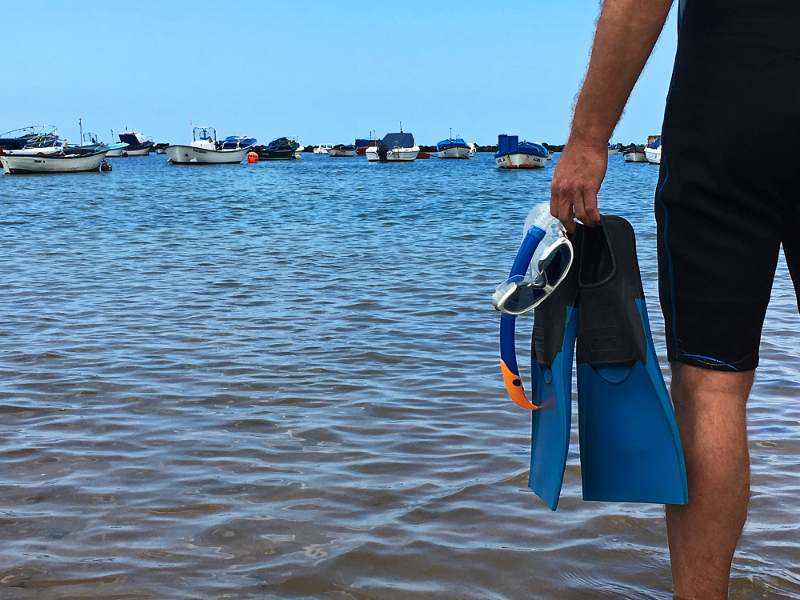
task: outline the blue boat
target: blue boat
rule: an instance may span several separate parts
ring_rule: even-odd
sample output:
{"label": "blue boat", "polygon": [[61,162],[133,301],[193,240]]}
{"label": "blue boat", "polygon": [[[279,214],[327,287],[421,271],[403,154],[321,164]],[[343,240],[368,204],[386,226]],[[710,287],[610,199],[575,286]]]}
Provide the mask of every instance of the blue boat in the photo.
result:
{"label": "blue boat", "polygon": [[502,134],[498,136],[498,150],[495,154],[496,163],[498,168],[509,169],[521,169],[544,168],[550,152],[542,145],[525,141],[519,142],[516,135],[511,136]]}
{"label": "blue boat", "polygon": [[452,159],[469,159],[472,155],[472,150],[468,144],[461,138],[450,138],[437,143],[437,150],[439,158]]}
{"label": "blue boat", "polygon": [[380,144],[380,140],[369,138],[371,139],[355,139],[355,147],[356,155],[361,156],[365,156],[368,147],[378,146]]}
{"label": "blue boat", "polygon": [[64,145],[64,141],[59,138],[56,127],[44,125],[42,126],[32,126],[10,131],[0,135],[0,150],[7,151],[19,151],[24,149],[41,151],[47,153],[61,150]]}
{"label": "blue boat", "polygon": [[217,150],[235,150],[252,146],[257,143],[257,139],[244,136],[229,136],[217,143]]}
{"label": "blue boat", "polygon": [[141,133],[125,131],[127,132],[118,135],[120,142],[129,144],[125,152],[129,156],[148,156],[155,143],[151,140],[147,140]]}

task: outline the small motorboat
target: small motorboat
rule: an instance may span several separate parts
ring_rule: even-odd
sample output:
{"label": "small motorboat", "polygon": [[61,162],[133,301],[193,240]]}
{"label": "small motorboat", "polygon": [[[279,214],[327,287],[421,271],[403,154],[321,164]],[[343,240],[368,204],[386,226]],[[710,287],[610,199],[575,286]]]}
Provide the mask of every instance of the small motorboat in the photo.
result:
{"label": "small motorboat", "polygon": [[648,162],[651,164],[660,164],[661,160],[662,146],[661,135],[657,135],[653,136],[648,136],[648,141],[644,151]]}
{"label": "small motorboat", "polygon": [[322,144],[314,148],[313,153],[316,154],[328,154],[331,149],[333,148],[333,144],[325,143],[327,144]]}
{"label": "small motorboat", "polygon": [[448,159],[470,159],[473,153],[472,149],[461,137],[452,138],[452,130],[451,132],[451,137],[446,140],[441,141],[437,143],[437,153],[439,158]]}
{"label": "small motorboat", "polygon": [[417,156],[417,160],[424,159],[430,159],[432,156],[432,154],[428,152],[422,151],[420,151]]}
{"label": "small motorboat", "polygon": [[502,134],[498,136],[498,149],[495,155],[497,167],[503,169],[523,169],[544,168],[550,152],[542,145],[525,141],[519,142],[518,137]]}
{"label": "small motorboat", "polygon": [[10,131],[0,135],[0,149],[7,154],[45,154],[61,152],[62,148],[66,145],[66,141],[59,138],[57,130],[54,126],[32,126]]}
{"label": "small motorboat", "polygon": [[252,149],[258,154],[259,160],[291,160],[299,157],[300,145],[296,142],[286,137],[282,137],[274,140],[266,146],[257,146]]}
{"label": "small motorboat", "polygon": [[121,143],[127,143],[128,147],[125,151],[126,156],[148,156],[155,144],[152,140],[148,140],[140,133],[126,131],[118,136]]}
{"label": "small motorboat", "polygon": [[631,145],[623,149],[622,153],[625,162],[632,163],[648,163],[644,150],[638,147],[634,144]]}
{"label": "small motorboat", "polygon": [[101,145],[93,151],[79,146],[65,149],[61,152],[35,155],[29,154],[18,154],[14,153],[0,155],[0,160],[5,174],[71,173],[99,171],[110,146]]}
{"label": "small motorboat", "polygon": [[622,149],[622,145],[618,143],[616,144],[608,144],[608,155],[610,156],[618,154],[621,149]]}
{"label": "small motorboat", "polygon": [[379,145],[368,147],[365,154],[370,162],[411,162],[416,159],[420,151],[419,147],[416,143],[413,134],[409,133],[404,133],[402,130],[398,133],[390,133],[385,136]]}
{"label": "small motorboat", "polygon": [[237,164],[243,161],[247,153],[258,141],[254,138],[249,138],[245,136],[232,136],[221,142],[217,142],[216,130],[212,127],[194,127],[193,132],[193,140],[191,145],[171,145],[165,149],[170,163],[175,164]]}
{"label": "small motorboat", "polygon": [[329,150],[328,156],[332,157],[354,157],[356,152],[355,145],[350,145],[338,144]]}

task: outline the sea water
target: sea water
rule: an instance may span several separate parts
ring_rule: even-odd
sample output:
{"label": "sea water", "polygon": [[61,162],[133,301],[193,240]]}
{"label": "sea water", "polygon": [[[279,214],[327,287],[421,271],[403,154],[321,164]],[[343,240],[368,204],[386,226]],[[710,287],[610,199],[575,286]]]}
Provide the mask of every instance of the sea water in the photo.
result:
{"label": "sea water", "polygon": [[[495,286],[507,277],[530,206],[548,199],[554,162],[538,172],[499,172],[487,153],[465,161],[426,160],[408,164],[368,164],[365,159],[304,155],[300,161],[201,167],[168,165],[164,156],[115,159],[112,173],[0,177],[0,598],[229,598],[474,599],[671,598],[663,506],[582,502],[576,418],[560,507],[553,513],[527,487],[531,415],[510,402],[503,385],[498,354],[498,316],[489,301]],[[789,274],[781,261],[764,330],[758,378],[748,407],[753,488],[749,519],[733,567],[732,598],[795,598],[800,596],[797,501],[800,494],[800,322]],[[657,299],[653,197],[658,168],[611,157],[600,206],[633,222],[655,341],[667,377],[663,325]],[[529,382],[527,343],[521,342],[523,378]],[[518,329],[531,327],[531,316],[522,316]]]}

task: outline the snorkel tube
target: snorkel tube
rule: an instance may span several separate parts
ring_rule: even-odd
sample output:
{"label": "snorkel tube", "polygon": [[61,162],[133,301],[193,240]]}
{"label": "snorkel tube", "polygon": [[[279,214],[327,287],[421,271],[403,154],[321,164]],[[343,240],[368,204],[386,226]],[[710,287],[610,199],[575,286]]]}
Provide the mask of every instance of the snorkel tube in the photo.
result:
{"label": "snorkel tube", "polygon": [[539,409],[527,397],[524,390],[516,358],[515,343],[515,324],[517,315],[532,309],[547,297],[563,279],[563,273],[552,285],[548,285],[546,273],[538,271],[542,265],[538,265],[534,272],[534,278],[528,281],[530,286],[541,291],[536,300],[521,310],[506,312],[504,300],[509,297],[507,292],[509,281],[517,281],[522,282],[536,254],[541,257],[542,252],[536,252],[547,236],[557,242],[553,246],[564,243],[569,247],[569,259],[566,265],[561,265],[561,272],[566,273],[572,265],[572,246],[566,238],[565,231],[558,220],[549,214],[549,204],[539,204],[532,209],[526,219],[524,237],[513,264],[508,280],[499,286],[493,298],[494,307],[502,311],[500,327],[500,343],[501,365],[504,382],[508,393],[513,402],[522,408],[529,410]]}
{"label": "snorkel tube", "polygon": [[[500,339],[501,367],[506,388],[509,395],[513,402],[524,409],[535,410],[539,408],[530,402],[525,393],[517,364],[515,346],[515,329],[516,315],[501,312]],[[510,272],[510,277],[517,276],[524,276],[532,259],[534,252],[545,235],[545,231],[534,225],[526,233]]]}

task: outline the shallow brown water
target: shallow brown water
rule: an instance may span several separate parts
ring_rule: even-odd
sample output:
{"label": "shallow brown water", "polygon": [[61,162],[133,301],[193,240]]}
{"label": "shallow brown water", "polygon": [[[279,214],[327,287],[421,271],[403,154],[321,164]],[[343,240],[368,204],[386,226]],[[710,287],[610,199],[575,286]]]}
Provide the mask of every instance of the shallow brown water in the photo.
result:
{"label": "shallow brown water", "polygon": [[[201,168],[169,167],[161,157],[119,159],[112,173],[46,177],[3,177],[0,185],[0,599],[115,598],[477,599],[672,598],[662,506],[582,502],[576,427],[559,510],[553,513],[526,487],[531,417],[507,400],[498,367],[497,318],[489,298],[510,267],[528,208],[546,198],[553,167],[530,173],[498,173],[487,154],[459,163],[430,160],[408,165],[368,165],[364,160],[306,156],[300,162]],[[780,265],[762,344],[762,361],[749,409],[753,479],[750,517],[734,566],[732,598],[800,598],[798,494],[800,490],[800,322],[788,272]],[[612,157],[603,207],[634,222],[656,345],[665,364],[662,320],[657,306],[652,195],[657,169]]]}

